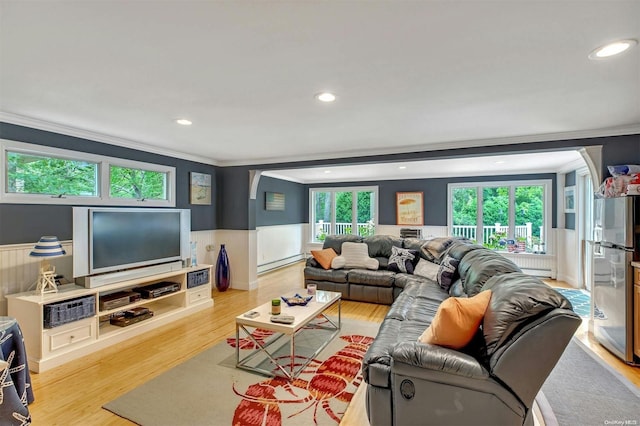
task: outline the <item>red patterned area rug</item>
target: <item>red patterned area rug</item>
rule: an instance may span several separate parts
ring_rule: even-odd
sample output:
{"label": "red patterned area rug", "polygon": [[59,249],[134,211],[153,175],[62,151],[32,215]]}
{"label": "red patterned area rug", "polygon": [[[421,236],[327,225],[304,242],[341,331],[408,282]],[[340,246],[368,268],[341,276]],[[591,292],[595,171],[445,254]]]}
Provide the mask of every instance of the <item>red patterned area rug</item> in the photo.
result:
{"label": "red patterned area rug", "polygon": [[[235,338],[229,338],[103,406],[107,410],[140,425],[198,426],[203,425],[258,425],[265,426],[288,425],[337,425],[362,380],[360,367],[363,356],[377,333],[380,324],[343,319],[340,333],[312,360],[296,380],[290,381],[278,377],[272,378],[235,368]],[[317,330],[304,330],[296,339],[296,356],[300,362],[328,337],[329,332]],[[282,338],[277,345],[276,358],[289,353],[288,339]],[[240,340],[241,356],[253,349],[253,343],[245,338]],[[271,363],[265,358],[256,357],[255,365],[265,369],[272,369]],[[258,340],[273,338],[268,331],[258,330],[252,333]]]}

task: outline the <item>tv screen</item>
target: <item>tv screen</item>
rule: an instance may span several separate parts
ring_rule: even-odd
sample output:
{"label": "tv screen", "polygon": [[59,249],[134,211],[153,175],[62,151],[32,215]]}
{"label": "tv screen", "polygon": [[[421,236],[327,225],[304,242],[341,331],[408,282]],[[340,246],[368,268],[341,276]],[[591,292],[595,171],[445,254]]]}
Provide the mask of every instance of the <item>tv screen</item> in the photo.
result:
{"label": "tv screen", "polygon": [[126,266],[135,266],[155,263],[160,260],[169,261],[181,259],[181,220],[179,211],[140,211],[114,210],[106,211],[94,210],[90,219],[91,227],[90,247],[91,259],[91,271],[96,272],[105,271]]}
{"label": "tv screen", "polygon": [[190,234],[191,230],[190,209],[85,207],[73,207],[73,278],[87,277],[110,272],[118,272],[140,267],[175,263],[190,257]]}

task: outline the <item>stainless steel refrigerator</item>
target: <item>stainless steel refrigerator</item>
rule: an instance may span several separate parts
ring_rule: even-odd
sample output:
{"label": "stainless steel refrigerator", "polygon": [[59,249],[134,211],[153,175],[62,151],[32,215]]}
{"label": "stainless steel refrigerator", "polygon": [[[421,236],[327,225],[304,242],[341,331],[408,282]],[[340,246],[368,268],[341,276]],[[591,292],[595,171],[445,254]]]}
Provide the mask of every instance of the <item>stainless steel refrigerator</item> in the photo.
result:
{"label": "stainless steel refrigerator", "polygon": [[630,363],[634,363],[633,346],[633,275],[631,261],[638,258],[638,235],[635,231],[636,226],[640,226],[640,197],[627,197],[596,199],[594,215],[595,223],[594,231],[593,276],[592,296],[594,303],[594,333],[596,340],[624,361]]}

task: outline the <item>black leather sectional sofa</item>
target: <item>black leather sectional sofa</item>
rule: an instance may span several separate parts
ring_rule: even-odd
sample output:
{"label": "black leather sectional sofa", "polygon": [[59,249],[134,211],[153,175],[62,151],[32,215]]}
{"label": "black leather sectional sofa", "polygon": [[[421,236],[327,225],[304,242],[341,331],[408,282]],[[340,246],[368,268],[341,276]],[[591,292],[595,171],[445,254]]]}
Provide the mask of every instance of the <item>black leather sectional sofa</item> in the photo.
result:
{"label": "black leather sectional sofa", "polygon": [[[304,272],[306,284],[314,283],[321,289],[340,291],[345,299],[391,304],[390,309],[363,361],[363,374],[367,388],[366,407],[371,425],[502,425],[533,424],[532,407],[538,391],[557,362],[581,321],[565,298],[537,278],[522,273],[516,265],[499,254],[480,246],[453,239],[442,254],[459,260],[455,282],[447,292],[429,278],[385,270],[391,245],[420,250],[427,241],[384,236],[363,238],[355,236],[328,236],[323,247],[332,247],[339,255],[342,242],[353,241],[368,243],[370,256],[380,259],[380,269],[376,271],[353,269],[324,270],[309,260]],[[418,338],[431,323],[442,301],[452,296],[471,297],[486,289],[492,290],[490,302],[481,325],[472,342],[459,350],[418,342]]]}

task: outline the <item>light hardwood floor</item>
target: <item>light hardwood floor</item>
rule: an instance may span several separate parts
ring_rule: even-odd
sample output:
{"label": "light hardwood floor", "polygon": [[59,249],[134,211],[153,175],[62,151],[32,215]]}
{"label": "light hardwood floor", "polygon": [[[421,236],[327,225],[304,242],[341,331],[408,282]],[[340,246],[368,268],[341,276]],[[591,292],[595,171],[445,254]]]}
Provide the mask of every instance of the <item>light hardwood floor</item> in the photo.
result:
{"label": "light hardwood floor", "polygon": [[[102,405],[214,345],[235,332],[234,321],[235,316],[286,292],[303,287],[303,263],[294,265],[260,276],[258,289],[253,291],[241,291],[230,289],[223,293],[213,290],[215,303],[214,307],[177,321],[171,325],[59,367],[40,374],[32,373],[31,377],[36,400],[29,406],[34,425],[130,425],[133,424],[101,408]],[[388,311],[389,306],[343,301],[342,314],[345,318],[381,322]],[[587,333],[579,331],[577,335],[599,355],[640,387],[640,369],[626,366],[599,346]],[[358,392],[343,419],[343,424],[362,426],[368,425],[364,404],[364,392]],[[551,286],[563,283],[550,282]]]}

